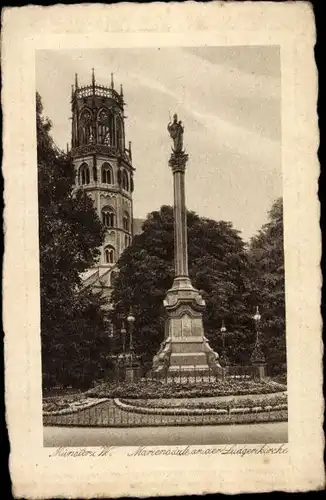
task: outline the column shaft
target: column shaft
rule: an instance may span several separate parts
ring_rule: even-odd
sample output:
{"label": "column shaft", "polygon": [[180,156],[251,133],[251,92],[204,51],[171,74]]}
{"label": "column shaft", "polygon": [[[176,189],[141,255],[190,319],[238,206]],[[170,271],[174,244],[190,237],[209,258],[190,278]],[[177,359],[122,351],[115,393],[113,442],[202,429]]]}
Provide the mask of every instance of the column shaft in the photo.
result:
{"label": "column shaft", "polygon": [[185,176],[184,172],[177,171],[173,173],[174,183],[174,236],[175,248],[174,252],[175,256],[175,277],[184,276],[188,276],[187,240],[187,217],[185,203]]}

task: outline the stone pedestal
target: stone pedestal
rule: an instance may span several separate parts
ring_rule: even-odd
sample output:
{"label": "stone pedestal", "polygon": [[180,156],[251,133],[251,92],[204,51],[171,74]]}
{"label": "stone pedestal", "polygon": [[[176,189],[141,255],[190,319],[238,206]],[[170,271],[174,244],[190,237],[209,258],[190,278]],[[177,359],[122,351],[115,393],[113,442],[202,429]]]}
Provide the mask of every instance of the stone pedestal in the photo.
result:
{"label": "stone pedestal", "polygon": [[125,369],[125,378],[126,382],[135,382],[140,380],[141,376],[141,371],[140,366],[135,364],[136,365],[127,366]]}
{"label": "stone pedestal", "polygon": [[165,377],[183,374],[189,376],[195,374],[223,376],[223,371],[218,360],[218,354],[212,350],[204,334],[202,319],[202,313],[205,307],[205,303],[200,294],[191,284],[189,278],[176,278],[171,289],[167,293],[164,305],[166,313],[165,332],[165,337],[158,352],[153,361],[153,371]]}
{"label": "stone pedestal", "polygon": [[264,380],[266,377],[266,363],[257,363],[254,365],[255,369],[255,375],[258,380]]}
{"label": "stone pedestal", "polygon": [[188,275],[187,240],[187,231],[185,197],[185,167],[188,156],[183,152],[173,152],[168,165],[172,168],[174,184],[174,236],[175,278],[171,289],[167,293],[164,303],[166,314],[164,339],[157,354],[153,360],[153,370],[156,375],[164,377],[180,375],[192,376],[196,370],[196,374],[223,376],[223,370],[218,361],[218,354],[213,351],[209,345],[204,333],[202,318],[202,313],[205,308],[205,303],[200,293],[192,285]]}
{"label": "stone pedestal", "polygon": [[255,368],[255,376],[260,380],[261,380],[265,379],[266,373],[266,362],[264,354],[262,350],[260,339],[260,333],[258,327],[257,328],[256,337],[256,341],[251,357],[251,361],[253,365]]}

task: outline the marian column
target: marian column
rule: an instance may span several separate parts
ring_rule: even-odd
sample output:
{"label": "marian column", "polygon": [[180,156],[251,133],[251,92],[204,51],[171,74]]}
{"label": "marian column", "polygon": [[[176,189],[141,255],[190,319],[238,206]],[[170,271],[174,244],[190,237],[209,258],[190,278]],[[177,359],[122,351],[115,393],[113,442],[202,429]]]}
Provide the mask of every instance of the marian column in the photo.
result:
{"label": "marian column", "polygon": [[197,371],[205,375],[210,373],[215,374],[222,373],[222,369],[218,361],[218,354],[211,349],[204,334],[202,319],[202,313],[205,308],[205,303],[200,293],[192,285],[188,275],[187,230],[187,216],[185,200],[185,173],[188,157],[183,148],[183,139],[184,127],[175,114],[174,119],[168,126],[168,130],[173,141],[173,148],[169,163],[173,173],[174,195],[174,250],[175,276],[172,287],[167,293],[164,303],[166,314],[164,339],[157,354],[153,360],[153,370],[160,376],[173,376],[173,374],[183,374],[190,375]]}

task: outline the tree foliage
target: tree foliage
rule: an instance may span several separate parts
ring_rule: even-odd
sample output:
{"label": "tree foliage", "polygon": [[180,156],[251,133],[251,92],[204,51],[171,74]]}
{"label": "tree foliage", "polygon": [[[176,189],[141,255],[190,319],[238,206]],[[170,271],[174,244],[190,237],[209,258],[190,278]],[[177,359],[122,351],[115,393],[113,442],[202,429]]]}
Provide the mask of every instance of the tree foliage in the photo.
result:
{"label": "tree foliage", "polygon": [[280,370],[282,366],[286,361],[285,318],[285,287],[284,264],[283,227],[283,207],[282,198],[278,198],[274,203],[269,213],[269,220],[256,235],[251,240],[248,251],[251,278],[250,285],[250,299],[252,303],[259,306],[262,316],[262,322],[261,326],[264,350],[268,361],[272,366],[274,370]]}
{"label": "tree foliage", "polygon": [[56,147],[50,135],[51,122],[42,116],[43,107],[40,97],[37,93],[36,100],[37,151],[39,209],[40,275],[41,301],[41,325],[43,380],[45,386],[60,384],[64,385],[87,384],[103,372],[106,362],[102,355],[105,339],[102,306],[100,297],[87,290],[82,290],[80,274],[94,264],[99,254],[98,248],[102,243],[104,234],[102,225],[94,209],[92,201],[82,190],[74,191],[74,170],[71,158]]}
{"label": "tree foliage", "polygon": [[[202,218],[192,212],[187,213],[189,271],[190,277],[194,286],[201,291],[206,302],[206,309],[203,317],[205,332],[213,348],[221,352],[222,343],[220,330],[222,319],[227,327],[226,343],[228,356],[233,363],[248,363],[255,343],[255,328],[253,318],[256,306],[260,306],[263,320],[261,326],[264,350],[269,364],[277,368],[285,361],[283,233],[282,201],[278,199],[269,213],[269,220],[247,246],[230,223]],[[135,237],[133,243],[122,255],[119,262],[120,273],[114,285],[113,300],[116,304],[114,320],[118,326],[132,305],[135,315],[135,341],[138,352],[150,362],[164,336],[164,315],[163,300],[173,281],[174,273],[174,263],[173,208],[164,205],[160,210],[150,213],[143,225],[143,232]]]}
{"label": "tree foliage", "polygon": [[[202,290],[207,306],[204,318],[205,331],[213,347],[220,348],[221,340],[219,330],[223,319],[233,333],[233,340],[230,345],[231,356],[237,361],[244,354],[234,348],[239,336],[248,322],[246,307],[246,294],[247,258],[244,243],[237,232],[230,223],[218,222],[200,217],[193,212],[187,212],[189,271],[193,285],[198,289]],[[143,225],[143,232],[135,237],[133,243],[122,255],[119,261],[120,272],[114,286],[113,300],[116,304],[115,321],[118,323],[132,305],[136,318],[135,327],[135,340],[138,351],[150,360],[163,339],[164,317],[163,300],[168,289],[172,285],[174,274],[173,258],[174,254],[173,219],[173,208],[164,205],[160,210],[150,213]]]}

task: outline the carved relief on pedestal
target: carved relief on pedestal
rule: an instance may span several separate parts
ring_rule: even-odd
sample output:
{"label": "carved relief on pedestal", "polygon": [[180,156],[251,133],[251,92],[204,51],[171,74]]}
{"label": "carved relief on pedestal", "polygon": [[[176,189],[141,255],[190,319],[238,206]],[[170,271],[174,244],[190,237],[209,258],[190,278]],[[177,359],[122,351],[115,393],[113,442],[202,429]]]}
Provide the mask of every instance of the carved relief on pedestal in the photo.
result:
{"label": "carved relief on pedestal", "polygon": [[192,319],[188,314],[184,314],[181,318],[181,336],[184,337],[190,337],[192,332]]}

